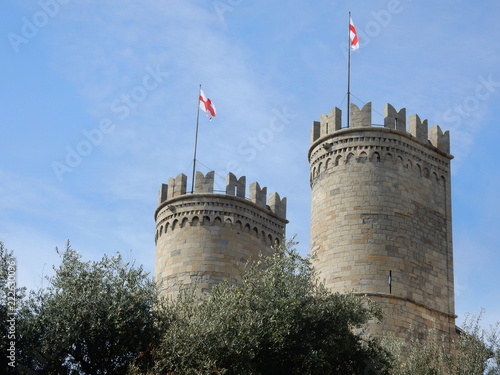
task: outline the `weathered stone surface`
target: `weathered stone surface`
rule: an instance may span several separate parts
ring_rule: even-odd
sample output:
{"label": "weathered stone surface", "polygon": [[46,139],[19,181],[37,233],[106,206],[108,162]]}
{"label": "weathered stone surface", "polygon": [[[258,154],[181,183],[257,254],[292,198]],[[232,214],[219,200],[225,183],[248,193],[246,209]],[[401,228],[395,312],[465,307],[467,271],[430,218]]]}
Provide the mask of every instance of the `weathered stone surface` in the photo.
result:
{"label": "weathered stone surface", "polygon": [[[169,183],[176,185],[175,194],[168,196],[163,195],[155,215],[156,225],[156,253],[155,276],[166,294],[173,296],[186,286],[195,283],[198,292],[209,291],[212,286],[222,281],[238,282],[242,268],[248,260],[257,258],[260,253],[271,254],[273,245],[284,241],[286,220],[286,198],[282,198],[276,193],[271,194],[267,203],[264,189],[253,183],[250,189],[251,196],[248,201],[245,197],[244,177],[237,179],[231,172],[226,180],[226,194],[213,193],[214,171],[204,175],[198,171],[194,194],[185,194],[187,180],[184,175],[176,179],[170,179]],[[162,185],[162,192],[169,189]]]}
{"label": "weathered stone surface", "polygon": [[[311,248],[317,257],[314,264],[320,276],[332,290],[340,292],[350,291],[367,296],[382,305],[386,318],[383,324],[371,324],[370,331],[378,336],[390,331],[407,340],[410,325],[420,332],[435,325],[440,333],[451,335],[455,333],[453,264],[451,225],[450,163],[449,143],[439,128],[433,129],[431,143],[427,138],[427,123],[412,115],[409,122],[411,135],[405,132],[404,110],[398,111],[388,104],[384,128],[369,125],[369,105],[360,110],[356,107],[351,128],[328,133],[316,132],[309,149],[310,177],[312,191],[311,218]],[[388,282],[389,273],[393,274],[391,287]]]}
{"label": "weathered stone surface", "polygon": [[[406,109],[397,110],[390,105],[386,106],[384,124],[379,126],[371,125],[371,103],[360,108],[351,105],[351,128],[341,128],[341,112],[337,107],[313,123],[309,151],[311,195],[311,250],[316,256],[314,263],[319,275],[333,291],[343,292],[350,291],[371,298],[382,306],[386,316],[383,323],[370,325],[371,334],[378,335],[392,332],[407,340],[410,327],[421,333],[434,326],[440,334],[453,335],[455,330],[450,172],[449,133],[435,126],[428,132],[427,123],[414,114],[406,121]],[[254,182],[249,187],[249,199],[246,199],[246,180],[244,176],[238,179],[231,172],[226,179],[225,194],[214,193],[214,171],[204,175],[198,172],[194,194],[186,194],[187,177],[181,173],[160,188],[159,205],[155,214],[157,247],[155,275],[167,294],[174,295],[184,286],[195,283],[199,292],[208,291],[215,284],[225,280],[237,283],[243,264],[260,253],[271,254],[273,244],[284,240],[286,219],[286,199],[275,193],[267,197],[267,189]]]}

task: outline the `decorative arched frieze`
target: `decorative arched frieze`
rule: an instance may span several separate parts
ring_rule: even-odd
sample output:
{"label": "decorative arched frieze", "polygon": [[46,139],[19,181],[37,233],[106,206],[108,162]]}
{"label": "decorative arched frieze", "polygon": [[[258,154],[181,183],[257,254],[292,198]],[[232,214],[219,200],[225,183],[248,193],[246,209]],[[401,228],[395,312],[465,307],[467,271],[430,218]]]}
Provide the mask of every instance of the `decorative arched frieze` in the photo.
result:
{"label": "decorative arched frieze", "polygon": [[361,163],[366,163],[368,159],[368,157],[367,153],[363,151],[364,152],[361,152],[358,158],[358,162]]}
{"label": "decorative arched frieze", "polygon": [[200,224],[200,220],[198,216],[194,216],[192,219],[191,224],[192,227],[197,226]]}
{"label": "decorative arched frieze", "polygon": [[182,220],[180,227],[181,228],[183,228],[188,224],[189,220],[187,217],[184,217]]}

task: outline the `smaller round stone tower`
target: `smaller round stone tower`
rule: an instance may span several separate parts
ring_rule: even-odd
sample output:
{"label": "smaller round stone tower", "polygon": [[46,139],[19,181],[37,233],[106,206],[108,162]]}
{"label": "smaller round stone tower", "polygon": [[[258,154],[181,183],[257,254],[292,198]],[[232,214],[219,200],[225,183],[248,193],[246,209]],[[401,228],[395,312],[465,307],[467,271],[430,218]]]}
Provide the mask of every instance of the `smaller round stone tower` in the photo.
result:
{"label": "smaller round stone tower", "polygon": [[272,251],[272,246],[284,242],[286,219],[286,198],[282,198],[276,193],[271,194],[266,202],[267,188],[261,188],[257,182],[250,184],[249,199],[245,198],[246,194],[246,180],[244,176],[238,179],[231,173],[227,175],[225,192],[214,192],[214,174],[212,170],[204,176],[201,172],[197,172],[194,193],[186,193],[187,178],[183,173],[169,180],[168,185],[162,184],[159,195],[159,204],[155,212],[156,230],[156,254],[155,277],[167,295],[175,296],[183,286],[195,283],[197,292],[209,291],[212,286],[225,280],[235,283],[239,281],[242,268],[248,260],[255,259],[261,253],[268,256]]}
{"label": "smaller round stone tower", "polygon": [[427,120],[423,121],[416,115],[410,116],[406,127],[406,109],[397,111],[389,103],[386,107],[384,125],[372,125],[370,102],[361,109],[351,104],[351,128],[341,128],[341,111],[335,107],[329,115],[322,115],[321,120],[313,123],[309,155],[312,196],[311,221],[311,250],[316,256],[314,264],[319,274],[331,290],[339,292],[351,292],[375,300],[385,312],[384,323],[370,326],[370,332],[378,336],[392,331],[398,337],[408,339],[410,327],[421,333],[433,327],[441,334],[451,337],[455,331],[450,168],[450,145],[448,132],[443,133],[437,124],[428,130]]}

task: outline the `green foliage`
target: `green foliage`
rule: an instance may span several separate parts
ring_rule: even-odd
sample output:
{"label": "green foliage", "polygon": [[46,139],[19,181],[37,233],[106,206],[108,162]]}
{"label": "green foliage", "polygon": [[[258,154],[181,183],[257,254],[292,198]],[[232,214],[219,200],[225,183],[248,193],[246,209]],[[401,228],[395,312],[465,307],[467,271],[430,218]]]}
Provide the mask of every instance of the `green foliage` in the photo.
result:
{"label": "green foliage", "polygon": [[387,339],[384,344],[389,351],[396,354],[392,374],[397,375],[500,375],[500,340],[498,324],[489,330],[482,329],[480,325],[481,315],[476,316],[467,316],[461,333],[451,343],[451,351],[449,340],[438,336],[434,330],[429,331],[425,340],[414,340],[406,345],[394,339]]}
{"label": "green foliage", "polygon": [[83,262],[80,255],[67,244],[66,250],[61,254],[62,262],[58,268],[54,268],[56,274],[48,280],[50,284],[47,289],[33,293],[25,303],[21,317],[22,344],[23,350],[20,354],[20,363],[26,373],[30,371],[46,374],[124,374],[130,363],[134,360],[139,368],[147,362],[149,348],[158,338],[159,328],[156,323],[160,320],[153,308],[158,299],[155,285],[141,267],[135,268],[133,264],[123,262],[121,256],[111,257],[105,256],[98,262]]}
{"label": "green foliage", "polygon": [[[382,318],[380,309],[370,301],[348,294],[332,293],[319,282],[308,259],[298,255],[291,243],[277,249],[275,254],[246,265],[240,285],[220,284],[208,294],[200,296],[190,290],[164,304],[159,298],[156,286],[141,267],[123,261],[121,257],[104,257],[98,262],[85,262],[68,244],[47,288],[32,293],[28,296],[12,282],[16,267],[14,256],[0,243],[0,317],[5,323],[15,308],[16,370],[9,366],[5,355],[0,356],[2,373],[41,374],[199,374],[278,375],[282,374],[445,375],[500,375],[500,332],[498,324],[489,330],[480,328],[481,315],[469,317],[464,324],[463,332],[453,343],[454,350],[450,352],[448,343],[431,331],[425,341],[415,340],[408,345],[393,339],[386,340],[383,344],[360,333],[368,321]],[[10,328],[4,324],[1,328],[0,350],[4,353],[8,351]],[[16,305],[7,303],[14,293]]]}
{"label": "green foliage", "polygon": [[482,312],[475,316],[471,315],[467,316],[462,328],[463,332],[456,341],[456,357],[454,365],[454,370],[457,375],[481,374],[488,375],[500,375],[500,326],[498,322],[488,330],[480,327]]}
{"label": "green foliage", "polygon": [[278,249],[273,256],[260,258],[258,262],[248,264],[244,270],[242,284],[238,286],[223,283],[214,288],[211,293],[202,298],[186,292],[168,306],[170,326],[155,354],[156,362],[155,373],[190,374],[288,374],[386,374],[389,363],[389,357],[376,341],[361,337],[354,330],[361,328],[372,318],[380,318],[380,310],[372,303],[349,294],[342,295],[329,292],[322,284],[317,282],[313,269],[308,259],[303,258],[289,245]]}
{"label": "green foliage", "polygon": [[384,343],[388,349],[396,356],[396,360],[393,365],[394,367],[392,371],[392,375],[444,375],[448,373],[450,363],[449,350],[449,341],[439,338],[435,330],[430,330],[424,340],[412,339],[409,343],[405,343],[393,338],[387,339]]}

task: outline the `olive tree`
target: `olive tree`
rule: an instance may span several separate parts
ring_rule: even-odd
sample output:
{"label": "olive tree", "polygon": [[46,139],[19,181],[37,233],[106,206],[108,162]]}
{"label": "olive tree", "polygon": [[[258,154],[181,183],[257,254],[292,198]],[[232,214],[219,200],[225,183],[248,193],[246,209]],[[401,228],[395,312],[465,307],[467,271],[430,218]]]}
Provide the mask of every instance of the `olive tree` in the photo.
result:
{"label": "olive tree", "polygon": [[452,351],[450,348],[450,337],[440,337],[435,330],[430,330],[424,339],[415,339],[408,343],[403,343],[391,338],[385,340],[386,348],[395,353],[392,374],[397,375],[500,375],[500,327],[498,323],[487,330],[481,326],[481,314],[467,316],[459,332],[451,342]]}
{"label": "olive tree", "polygon": [[293,374],[388,374],[389,354],[373,339],[367,338],[356,332],[371,319],[381,319],[381,311],[375,304],[350,294],[332,293],[318,280],[309,259],[301,257],[293,247],[293,242],[279,248],[272,256],[262,257],[256,262],[247,264],[242,274],[241,285],[220,284],[212,289],[211,293],[202,297],[188,292],[171,302],[167,310],[170,318],[170,325],[155,353],[156,366],[153,373],[184,374]]}
{"label": "olive tree", "polygon": [[121,256],[105,256],[99,261],[83,261],[78,253],[68,244],[66,250],[61,253],[61,264],[54,268],[56,274],[48,279],[49,285],[45,289],[32,293],[25,303],[24,310],[21,316],[21,331],[20,344],[23,348],[20,358],[20,369],[25,373],[56,374],[121,374],[126,372],[132,361],[140,368],[147,366],[151,346],[158,340],[161,327],[161,319],[154,307],[158,300],[157,288],[142,267],[135,267],[133,263],[125,263]]}

